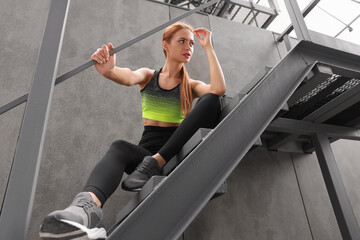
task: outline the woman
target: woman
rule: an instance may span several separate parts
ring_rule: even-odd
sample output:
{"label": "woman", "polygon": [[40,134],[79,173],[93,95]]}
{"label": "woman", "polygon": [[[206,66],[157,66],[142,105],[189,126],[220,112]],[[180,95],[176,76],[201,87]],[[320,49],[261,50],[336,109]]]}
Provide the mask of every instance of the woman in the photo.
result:
{"label": "woman", "polygon": [[[144,129],[142,137],[138,145],[121,140],[114,141],[108,151],[92,172],[83,191],[76,196],[72,204],[66,209],[50,213],[44,220],[40,230],[40,237],[56,239],[63,238],[69,239],[87,234],[90,239],[106,238],[106,233],[102,225],[103,214],[101,208],[106,201],[117,188],[121,181],[124,171],[130,175],[122,182],[122,189],[138,192],[153,175],[159,175],[166,162],[176,155],[189,138],[201,127],[211,128],[215,127],[220,111],[219,97],[225,93],[226,86],[222,70],[218,61],[211,42],[211,32],[205,28],[194,29],[189,25],[182,22],[177,22],[166,28],[163,34],[163,49],[166,60],[165,64],[160,70],[153,70],[146,68],[141,68],[135,71],[125,68],[115,67],[116,55],[109,56],[109,51],[114,48],[112,44],[104,45],[90,57],[96,61],[95,68],[103,76],[117,83],[127,86],[139,85],[141,94]],[[194,48],[194,33],[206,52],[209,64],[211,84],[206,84],[201,81],[190,79],[184,64],[189,62],[192,56]],[[192,111],[191,109],[194,98],[200,98]]]}

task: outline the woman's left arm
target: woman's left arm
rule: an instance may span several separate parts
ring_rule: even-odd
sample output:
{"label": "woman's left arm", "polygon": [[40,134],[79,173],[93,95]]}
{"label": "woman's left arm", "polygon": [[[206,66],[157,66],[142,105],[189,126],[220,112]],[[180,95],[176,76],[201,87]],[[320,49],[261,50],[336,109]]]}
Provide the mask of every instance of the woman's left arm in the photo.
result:
{"label": "woman's left arm", "polygon": [[[201,81],[192,80],[192,86],[193,92],[195,96],[193,97],[200,97],[207,93],[212,93],[220,96],[224,95],[226,89],[226,85],[223,73],[221,67],[217,58],[211,42],[211,31],[205,28],[199,28],[194,30],[194,32],[197,37],[199,41],[201,46],[205,49],[208,59],[210,72],[210,85],[205,83]],[[200,32],[204,36],[202,37],[200,36]]]}

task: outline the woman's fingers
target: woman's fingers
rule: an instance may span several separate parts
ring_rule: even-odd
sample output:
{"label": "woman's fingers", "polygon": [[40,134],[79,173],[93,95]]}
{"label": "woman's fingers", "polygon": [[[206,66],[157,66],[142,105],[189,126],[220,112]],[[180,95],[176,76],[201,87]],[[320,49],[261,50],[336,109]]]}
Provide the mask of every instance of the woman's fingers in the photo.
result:
{"label": "woman's fingers", "polygon": [[200,33],[205,37],[209,35],[210,34],[212,33],[207,29],[205,28],[197,28],[199,29],[195,29],[194,31],[197,36],[201,39],[203,38],[200,36]]}
{"label": "woman's fingers", "polygon": [[107,46],[106,45],[102,45],[102,49],[101,54],[104,59],[104,61],[107,61],[109,57],[109,52],[107,51],[109,51]]}
{"label": "woman's fingers", "polygon": [[194,29],[194,31],[199,31],[208,30],[206,28],[202,27],[200,28]]}
{"label": "woman's fingers", "polygon": [[110,50],[114,49],[114,47],[112,43],[109,43],[108,46],[109,50]]}
{"label": "woman's fingers", "polygon": [[101,48],[97,49],[97,51],[96,52],[92,54],[91,59],[92,59],[101,64],[104,63],[105,63],[110,60],[110,56],[109,51],[110,50],[114,49],[114,47],[110,42],[107,47],[107,45],[102,45]]}
{"label": "woman's fingers", "polygon": [[196,32],[206,33],[210,32],[208,29],[204,28],[198,28],[193,31]]}
{"label": "woman's fingers", "polygon": [[90,57],[94,60],[101,64],[106,61],[105,60],[105,59],[102,48],[100,48]]}
{"label": "woman's fingers", "polygon": [[195,31],[194,29],[194,33],[199,37],[200,37],[199,33],[202,31],[200,29],[196,29]]}
{"label": "woman's fingers", "polygon": [[198,28],[193,31],[198,39],[201,46],[205,48],[210,45],[211,45],[211,31],[205,28]]}
{"label": "woman's fingers", "polygon": [[95,52],[91,57],[91,59],[95,61],[100,64],[102,64],[103,63],[102,58],[100,58]]}

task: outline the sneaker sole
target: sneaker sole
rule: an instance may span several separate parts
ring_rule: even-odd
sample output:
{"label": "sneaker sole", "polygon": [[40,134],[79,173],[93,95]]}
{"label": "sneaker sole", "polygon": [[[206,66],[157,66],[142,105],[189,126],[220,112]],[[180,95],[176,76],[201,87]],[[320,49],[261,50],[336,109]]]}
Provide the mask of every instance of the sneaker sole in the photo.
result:
{"label": "sneaker sole", "polygon": [[50,217],[45,218],[43,224],[41,225],[39,235],[44,240],[52,240],[56,239],[61,240],[81,240],[106,239],[106,232],[104,228],[97,228],[89,229],[82,225],[78,223],[72,221],[64,220],[60,220],[52,216],[48,216]]}
{"label": "sneaker sole", "polygon": [[140,192],[142,188],[143,187],[137,188],[128,188],[128,187],[123,184],[125,183],[122,183],[121,186],[122,189],[126,191],[135,192]]}
{"label": "sneaker sole", "polygon": [[126,191],[133,192],[140,192],[142,188],[135,188],[133,189],[125,187],[122,186],[122,189]]}

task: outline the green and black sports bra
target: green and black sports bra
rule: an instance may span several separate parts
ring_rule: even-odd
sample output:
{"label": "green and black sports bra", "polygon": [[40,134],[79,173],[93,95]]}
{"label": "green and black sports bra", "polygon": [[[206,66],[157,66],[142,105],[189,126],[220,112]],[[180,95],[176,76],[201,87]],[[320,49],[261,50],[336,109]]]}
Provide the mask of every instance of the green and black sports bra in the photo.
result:
{"label": "green and black sports bra", "polygon": [[181,123],[184,118],[184,116],[181,111],[180,88],[180,84],[170,90],[162,89],[159,85],[158,81],[160,72],[161,72],[162,68],[159,70],[155,70],[154,74],[152,78],[146,86],[141,91],[142,110],[142,114],[143,118],[164,122],[175,123]]}

